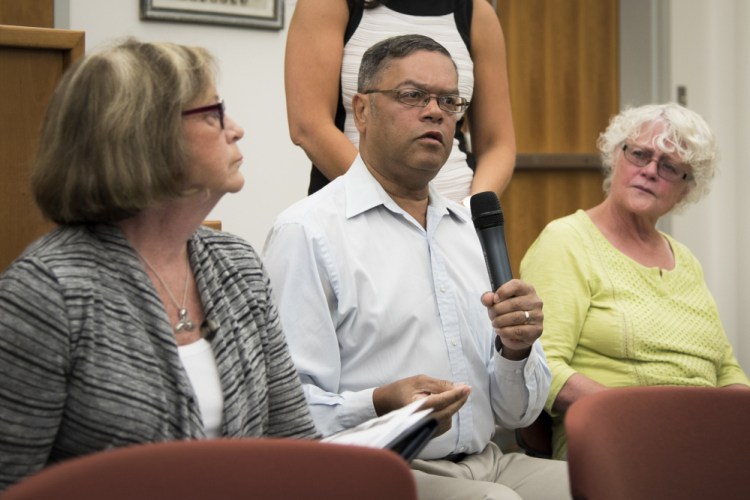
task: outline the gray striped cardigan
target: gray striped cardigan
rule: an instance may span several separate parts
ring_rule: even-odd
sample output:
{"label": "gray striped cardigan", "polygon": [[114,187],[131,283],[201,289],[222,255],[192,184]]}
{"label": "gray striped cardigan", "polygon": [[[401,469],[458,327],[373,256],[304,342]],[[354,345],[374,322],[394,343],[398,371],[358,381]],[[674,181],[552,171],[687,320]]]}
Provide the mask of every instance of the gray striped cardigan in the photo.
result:
{"label": "gray striped cardigan", "polygon": [[[178,355],[172,329],[159,298],[132,247],[116,226],[99,225],[58,228],[35,243],[0,276],[0,485],[2,489],[52,462],[105,449],[138,443],[204,437],[198,404]],[[218,331],[210,339],[217,361],[225,403],[222,434],[229,437],[266,436],[311,438],[318,436],[285,343],[267,277],[253,248],[241,239],[201,227],[189,243],[191,262],[207,318],[218,324]]]}

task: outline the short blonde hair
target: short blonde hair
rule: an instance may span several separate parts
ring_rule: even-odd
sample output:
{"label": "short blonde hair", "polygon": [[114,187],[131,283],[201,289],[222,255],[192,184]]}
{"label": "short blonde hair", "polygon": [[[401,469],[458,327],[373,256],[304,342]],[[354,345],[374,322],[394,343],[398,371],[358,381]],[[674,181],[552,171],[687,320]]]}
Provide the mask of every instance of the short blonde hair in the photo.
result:
{"label": "short blonde hair", "polygon": [[47,111],[32,172],[32,188],[36,201],[45,216],[60,224],[115,222],[136,214],[158,201],[181,196],[184,192],[187,158],[183,135],[181,110],[205,96],[215,82],[215,60],[205,49],[168,43],[147,43],[130,38],[113,46],[87,55],[67,70],[56,90]]}
{"label": "short blonde hair", "polygon": [[618,154],[622,154],[622,147],[627,139],[635,140],[642,132],[658,124],[664,125],[663,131],[654,138],[661,150],[668,153],[676,153],[682,162],[690,166],[692,170],[693,180],[686,195],[677,206],[679,207],[696,202],[709,191],[709,183],[717,172],[718,150],[714,135],[707,123],[699,114],[675,103],[651,104],[638,107],[627,108],[612,118],[607,128],[599,137],[597,144],[601,154],[604,177],[603,189],[608,195],[611,185],[612,169]]}

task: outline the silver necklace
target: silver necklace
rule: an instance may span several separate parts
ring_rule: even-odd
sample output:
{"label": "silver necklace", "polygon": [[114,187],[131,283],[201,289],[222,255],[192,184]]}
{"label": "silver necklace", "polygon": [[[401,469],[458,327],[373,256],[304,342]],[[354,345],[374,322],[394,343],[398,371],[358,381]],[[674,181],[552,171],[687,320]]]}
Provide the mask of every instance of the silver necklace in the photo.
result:
{"label": "silver necklace", "polygon": [[183,331],[191,331],[195,329],[195,324],[188,316],[187,308],[185,307],[188,289],[189,267],[189,259],[186,260],[185,280],[183,293],[182,304],[180,305],[165,282],[149,262],[138,252],[139,256],[149,270],[153,273],[165,289],[178,311],[178,321],[174,326],[175,332],[179,333]]}

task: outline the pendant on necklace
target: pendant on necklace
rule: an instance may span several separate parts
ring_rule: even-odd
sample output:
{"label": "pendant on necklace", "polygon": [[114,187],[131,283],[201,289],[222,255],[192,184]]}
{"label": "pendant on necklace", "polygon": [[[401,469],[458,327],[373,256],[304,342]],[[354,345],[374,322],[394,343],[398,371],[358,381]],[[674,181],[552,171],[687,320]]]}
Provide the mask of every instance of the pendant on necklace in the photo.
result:
{"label": "pendant on necklace", "polygon": [[192,331],[195,327],[194,322],[187,317],[187,311],[184,307],[178,310],[179,320],[174,327],[176,332],[180,332],[185,330],[188,331]]}

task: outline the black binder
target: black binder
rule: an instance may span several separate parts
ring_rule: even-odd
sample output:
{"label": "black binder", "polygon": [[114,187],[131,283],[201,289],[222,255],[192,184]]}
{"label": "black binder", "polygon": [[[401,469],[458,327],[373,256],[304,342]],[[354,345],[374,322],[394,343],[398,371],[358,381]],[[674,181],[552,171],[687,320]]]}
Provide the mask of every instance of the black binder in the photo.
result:
{"label": "black binder", "polygon": [[437,430],[438,422],[431,414],[432,409],[420,410],[421,400],[382,416],[371,419],[352,428],[346,429],[324,438],[324,442],[372,447],[392,450],[408,462],[414,459],[434,436]]}
{"label": "black binder", "polygon": [[434,436],[437,430],[438,423],[436,419],[429,416],[406,430],[385,447],[397,453],[407,462],[411,462],[421,451]]}

